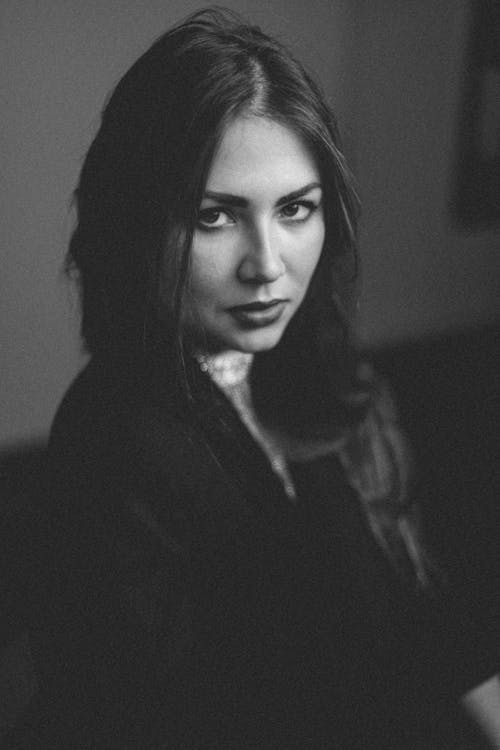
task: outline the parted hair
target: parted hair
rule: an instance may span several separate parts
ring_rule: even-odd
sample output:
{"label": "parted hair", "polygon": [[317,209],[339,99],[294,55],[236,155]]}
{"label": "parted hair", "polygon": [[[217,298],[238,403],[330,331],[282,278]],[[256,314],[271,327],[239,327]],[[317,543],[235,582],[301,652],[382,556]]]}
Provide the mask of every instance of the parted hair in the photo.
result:
{"label": "parted hair", "polygon": [[254,115],[280,122],[299,136],[316,161],[322,182],[325,225],[324,247],[305,299],[275,350],[255,356],[251,377],[255,407],[263,422],[300,440],[333,440],[378,541],[394,560],[407,556],[420,582],[425,580],[425,564],[412,515],[407,453],[394,416],[376,379],[361,366],[352,340],[350,319],[356,294],[358,202],[352,177],[345,161],[334,115],[316,81],[285,46],[226,9],[210,8],[197,12],[167,31],[137,60],[119,82],[104,107],[101,124],[85,158],[75,193],[76,222],[67,257],[67,268],[76,271],[81,292],[83,340],[90,353],[106,356],[123,351],[142,359],[169,342],[181,374],[185,352],[181,322],[190,269],[190,248],[211,160],[226,127],[237,115]]}

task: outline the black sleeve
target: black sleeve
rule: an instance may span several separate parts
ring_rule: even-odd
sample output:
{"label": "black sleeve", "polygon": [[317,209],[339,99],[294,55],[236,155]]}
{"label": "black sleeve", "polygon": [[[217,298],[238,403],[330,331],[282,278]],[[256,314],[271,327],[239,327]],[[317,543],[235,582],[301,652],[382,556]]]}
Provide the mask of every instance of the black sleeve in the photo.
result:
{"label": "black sleeve", "polygon": [[190,650],[190,613],[186,580],[187,556],[181,521],[171,511],[172,492],[167,475],[143,465],[131,448],[131,441],[125,438],[114,404],[96,389],[70,393],[55,421],[32,525],[29,560],[31,643],[40,688],[36,708],[26,720],[31,725],[25,747],[124,747],[135,732],[144,734],[162,694],[163,712],[174,718],[184,703],[182,674],[189,670],[186,664]]}
{"label": "black sleeve", "polygon": [[484,682],[500,671],[500,655],[484,631],[479,618],[475,616],[472,603],[455,589],[445,586],[443,590],[431,597],[421,595],[422,606],[428,610],[426,618],[428,626],[430,658],[434,658],[433,673],[440,684],[447,687],[451,695],[458,699],[470,690]]}

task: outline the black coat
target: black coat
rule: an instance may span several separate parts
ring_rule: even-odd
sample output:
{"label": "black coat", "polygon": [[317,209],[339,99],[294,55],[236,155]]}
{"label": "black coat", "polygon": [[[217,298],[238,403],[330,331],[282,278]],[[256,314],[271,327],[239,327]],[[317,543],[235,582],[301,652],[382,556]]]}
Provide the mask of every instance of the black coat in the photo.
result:
{"label": "black coat", "polygon": [[426,730],[447,702],[495,671],[488,656],[455,617],[443,616],[445,606],[426,597],[399,578],[372,537],[359,503],[334,455],[290,468],[299,494],[296,505],[289,500],[266,459],[223,396],[202,373],[189,372],[196,417],[189,417],[167,362],[135,368],[94,360],[68,391],[53,425],[41,510],[34,525],[32,595],[35,601],[32,640],[40,687],[38,699],[12,748],[227,748],[231,750],[265,748],[402,748]]}

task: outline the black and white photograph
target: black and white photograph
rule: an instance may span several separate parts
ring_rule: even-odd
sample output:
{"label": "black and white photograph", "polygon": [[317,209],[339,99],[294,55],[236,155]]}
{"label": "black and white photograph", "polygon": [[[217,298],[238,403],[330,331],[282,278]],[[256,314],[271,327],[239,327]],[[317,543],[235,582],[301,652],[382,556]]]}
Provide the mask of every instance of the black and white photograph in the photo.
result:
{"label": "black and white photograph", "polygon": [[236,0],[213,4],[190,0],[3,0],[0,5],[2,123],[0,328],[0,749],[4,750],[500,750],[500,2],[494,0]]}

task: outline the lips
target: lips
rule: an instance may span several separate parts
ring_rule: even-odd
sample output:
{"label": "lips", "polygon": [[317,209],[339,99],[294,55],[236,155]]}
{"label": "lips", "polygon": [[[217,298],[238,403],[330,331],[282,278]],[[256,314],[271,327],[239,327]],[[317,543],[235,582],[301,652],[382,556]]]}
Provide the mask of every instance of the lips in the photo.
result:
{"label": "lips", "polygon": [[258,301],[229,308],[228,311],[239,324],[245,328],[256,328],[270,325],[278,321],[281,317],[289,300],[283,299],[274,299],[269,301]]}
{"label": "lips", "polygon": [[250,303],[244,305],[240,305],[229,308],[230,312],[248,311],[248,312],[268,310],[286,301],[282,299],[273,299],[269,301],[258,301]]}

